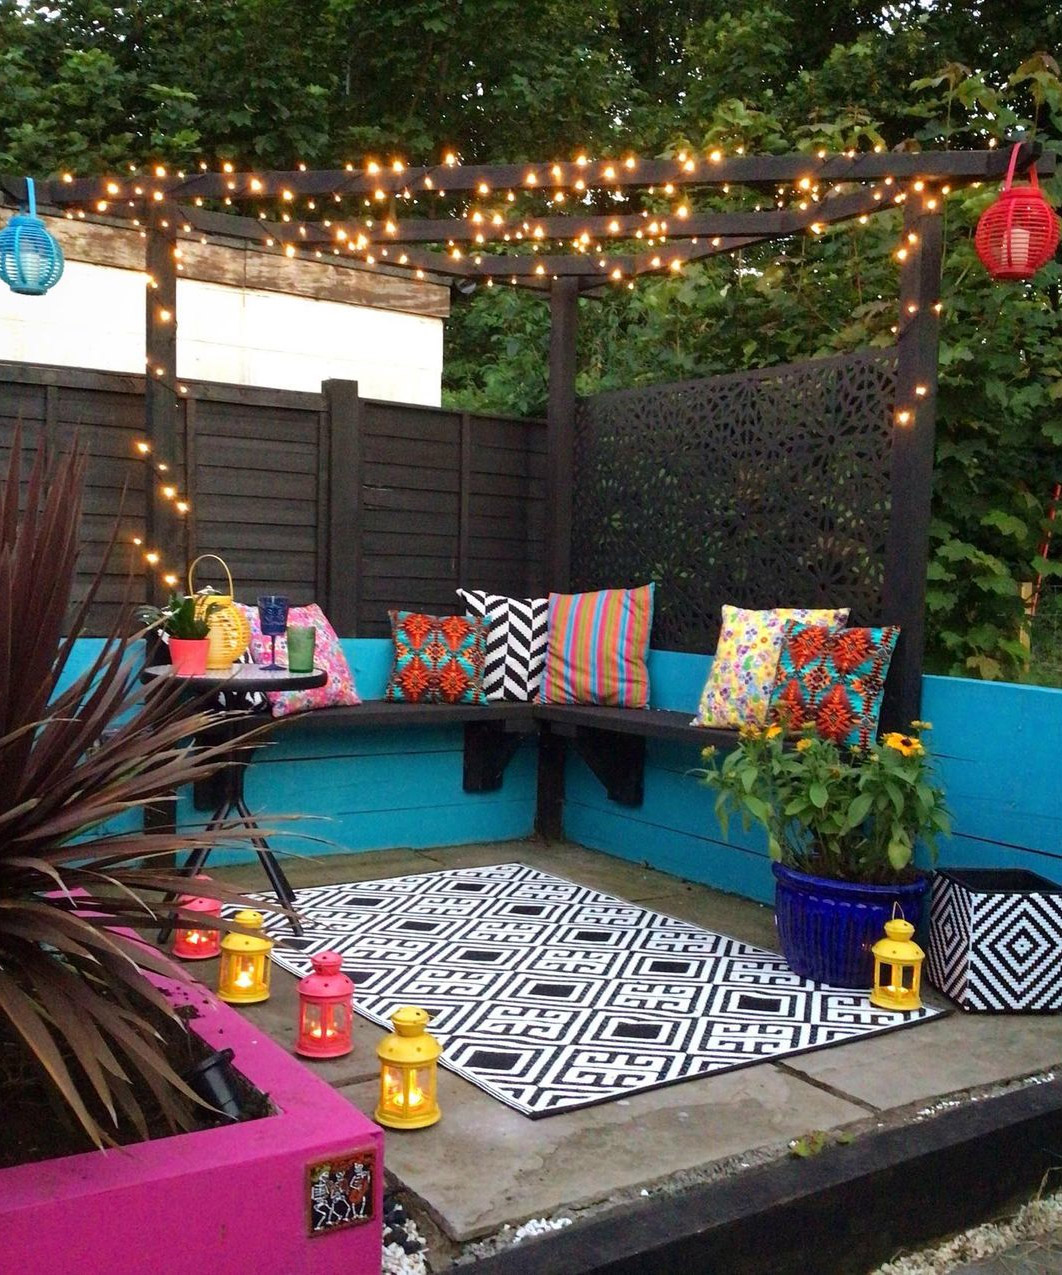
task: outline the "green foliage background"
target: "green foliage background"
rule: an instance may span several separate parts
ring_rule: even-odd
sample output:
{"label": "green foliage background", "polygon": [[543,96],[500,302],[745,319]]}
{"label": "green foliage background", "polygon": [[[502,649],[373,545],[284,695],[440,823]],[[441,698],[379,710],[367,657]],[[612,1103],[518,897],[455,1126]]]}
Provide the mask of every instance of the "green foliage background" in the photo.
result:
{"label": "green foliage background", "polygon": [[[399,6],[380,0],[127,0],[54,0],[46,8],[0,0],[0,171],[107,171],[129,162],[230,158],[263,167],[328,166],[373,155],[418,161],[454,147],[466,162],[624,153],[667,154],[684,147],[774,152],[874,146],[968,147],[1020,134],[1062,151],[1062,83],[1053,55],[1062,44],[1062,9],[1031,0],[900,0],[889,4],[860,0],[608,0],[594,6],[575,0],[410,0]],[[994,189],[957,194],[948,201],[937,469],[928,598],[932,667],[986,678],[1027,676],[1021,590],[1042,572],[1062,578],[1062,565],[1039,556],[1051,486],[1062,474],[1062,272],[1054,263],[1028,284],[993,284],[972,254],[971,231]],[[580,391],[710,374],[889,342],[895,317],[897,220],[887,216],[701,265],[582,304]],[[449,403],[516,414],[543,412],[548,318],[540,298],[499,288],[456,300],[447,332],[445,391]],[[736,190],[698,207],[749,207],[755,197]],[[1057,207],[1061,177],[1047,186]]]}

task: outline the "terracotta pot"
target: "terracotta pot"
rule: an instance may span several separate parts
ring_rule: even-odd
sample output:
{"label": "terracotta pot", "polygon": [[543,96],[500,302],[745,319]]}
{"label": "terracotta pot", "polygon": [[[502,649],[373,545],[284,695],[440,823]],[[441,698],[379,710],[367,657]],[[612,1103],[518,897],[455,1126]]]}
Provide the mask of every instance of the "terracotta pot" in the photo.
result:
{"label": "terracotta pot", "polygon": [[174,674],[186,676],[203,675],[206,671],[207,661],[210,644],[209,639],[182,639],[171,637],[169,641],[169,648]]}

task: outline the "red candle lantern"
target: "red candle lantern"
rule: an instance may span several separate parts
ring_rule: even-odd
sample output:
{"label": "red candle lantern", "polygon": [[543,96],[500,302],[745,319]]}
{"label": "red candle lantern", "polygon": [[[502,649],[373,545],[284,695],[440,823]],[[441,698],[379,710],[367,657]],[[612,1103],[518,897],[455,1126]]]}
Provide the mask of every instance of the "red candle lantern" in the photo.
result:
{"label": "red candle lantern", "polygon": [[1038,185],[1035,164],[1029,168],[1030,185],[1018,187],[1012,185],[1018,155],[1021,149],[1021,144],[1014,146],[1002,190],[998,198],[981,216],[975,234],[975,250],[992,277],[999,279],[1028,279],[1053,257],[1059,241],[1059,221]]}
{"label": "red candle lantern", "polygon": [[295,1049],[298,1054],[314,1058],[329,1058],[344,1055],[352,1050],[352,1003],[354,984],[341,970],[342,958],[340,953],[325,951],[311,957],[313,972],[298,983],[299,1003],[299,1029]]}
{"label": "red candle lantern", "polygon": [[[175,932],[173,954],[183,960],[197,960],[215,958],[220,952],[220,932],[217,928],[200,926],[187,919]],[[219,917],[222,909],[221,900],[191,895],[183,895],[178,900],[178,907],[213,917]],[[209,880],[205,875],[199,875],[193,880]]]}

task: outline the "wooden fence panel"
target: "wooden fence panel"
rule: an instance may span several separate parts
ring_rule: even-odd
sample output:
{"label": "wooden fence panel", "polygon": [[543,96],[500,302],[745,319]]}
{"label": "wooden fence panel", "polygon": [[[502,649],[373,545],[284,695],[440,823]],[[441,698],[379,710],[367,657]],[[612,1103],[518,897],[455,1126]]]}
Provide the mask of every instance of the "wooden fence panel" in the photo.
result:
{"label": "wooden fence panel", "polygon": [[[234,386],[228,396],[198,397],[191,386],[186,434],[193,460],[186,478],[193,519],[189,539],[189,557],[208,552],[222,557],[232,571],[239,599],[252,604],[260,593],[285,593],[296,606],[318,598],[317,532],[319,512],[318,456],[321,412],[319,397],[275,391],[264,401],[260,391],[252,402]],[[225,582],[217,564],[207,562],[196,572],[196,584],[210,583],[220,588]]]}
{"label": "wooden fence panel", "polygon": [[[474,416],[436,408],[362,400],[354,383],[333,381],[319,394],[191,382],[181,397],[175,456],[162,459],[192,508],[173,543],[160,546],[167,568],[183,575],[183,564],[202,553],[218,553],[232,569],[239,600],[252,604],[260,592],[285,592],[295,604],[319,600],[343,635],[387,635],[389,607],[453,613],[459,584],[522,596],[540,589],[543,580],[545,433],[543,423]],[[123,374],[0,363],[0,460],[6,459],[15,425],[20,420],[31,445],[46,425],[59,446],[79,432],[91,448],[79,584],[100,564],[125,492],[119,537],[87,632],[106,633],[118,614],[132,572],[132,601],[145,598],[142,555],[147,498],[158,478],[135,450],[144,435],[144,377]],[[219,586],[225,581],[216,564],[204,563],[195,583]]]}
{"label": "wooden fence panel", "polygon": [[105,573],[88,618],[86,631],[96,635],[109,633],[126,605],[145,600],[145,587],[140,551],[133,543],[134,537],[144,538],[146,470],[134,447],[143,434],[143,378],[19,364],[0,364],[0,465],[6,473],[15,427],[23,426],[24,464],[30,463],[43,432],[53,448],[68,448],[76,435],[89,451],[75,599],[82,596],[93,573],[104,563],[104,554],[118,523],[117,542],[105,565]]}

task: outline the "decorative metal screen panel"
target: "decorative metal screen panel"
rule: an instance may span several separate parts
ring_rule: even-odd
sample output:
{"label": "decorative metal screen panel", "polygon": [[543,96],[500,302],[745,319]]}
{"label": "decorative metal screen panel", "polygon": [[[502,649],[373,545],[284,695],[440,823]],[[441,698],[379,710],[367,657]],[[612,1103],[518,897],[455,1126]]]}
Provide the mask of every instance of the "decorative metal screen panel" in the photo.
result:
{"label": "decorative metal screen panel", "polygon": [[678,650],[714,651],[724,602],[747,607],[849,605],[855,622],[880,621],[889,503],[889,468],[897,354],[891,348],[691,382],[604,393],[578,402],[576,422],[572,546],[572,588],[579,590],[657,582],[653,645]]}

